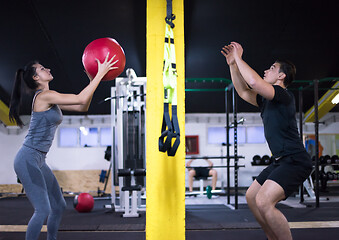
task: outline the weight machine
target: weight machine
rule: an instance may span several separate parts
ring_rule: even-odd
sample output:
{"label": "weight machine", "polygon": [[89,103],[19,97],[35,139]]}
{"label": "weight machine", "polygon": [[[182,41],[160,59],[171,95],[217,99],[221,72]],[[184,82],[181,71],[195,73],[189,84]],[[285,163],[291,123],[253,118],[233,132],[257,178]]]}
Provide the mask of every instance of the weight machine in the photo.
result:
{"label": "weight machine", "polygon": [[[115,87],[111,87],[111,97],[106,99],[111,101],[111,122],[112,142],[111,155],[112,191],[111,206],[105,206],[111,208],[118,212],[125,212],[124,217],[138,217],[137,210],[145,210],[145,206],[141,202],[141,191],[145,186],[146,163],[145,158],[146,153],[145,144],[145,135],[146,131],[145,127],[146,107],[146,77],[137,77],[133,69],[126,69],[127,78],[116,78]],[[119,202],[117,205],[116,187],[118,187],[119,193]],[[129,193],[132,193],[131,205],[129,203]],[[131,211],[128,210],[129,206],[133,206]],[[143,174],[134,174],[135,172],[141,173]],[[129,174],[125,173],[129,170]]]}

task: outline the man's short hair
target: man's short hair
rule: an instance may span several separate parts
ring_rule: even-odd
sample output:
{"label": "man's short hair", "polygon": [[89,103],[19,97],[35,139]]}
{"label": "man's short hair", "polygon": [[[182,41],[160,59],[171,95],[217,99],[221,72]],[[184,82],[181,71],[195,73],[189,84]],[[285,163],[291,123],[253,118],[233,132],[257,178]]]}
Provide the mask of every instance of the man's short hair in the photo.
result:
{"label": "man's short hair", "polygon": [[287,60],[281,60],[277,59],[279,60],[274,61],[280,65],[280,71],[278,72],[283,72],[286,76],[284,80],[284,84],[286,88],[291,83],[292,83],[295,78],[296,73],[296,69],[295,65],[291,62]]}

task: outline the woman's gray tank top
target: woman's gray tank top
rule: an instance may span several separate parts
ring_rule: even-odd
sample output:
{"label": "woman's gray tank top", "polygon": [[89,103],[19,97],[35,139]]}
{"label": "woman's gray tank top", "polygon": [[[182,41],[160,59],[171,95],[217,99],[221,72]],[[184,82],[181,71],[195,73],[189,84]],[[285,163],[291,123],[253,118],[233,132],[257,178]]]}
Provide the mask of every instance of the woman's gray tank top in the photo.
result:
{"label": "woman's gray tank top", "polygon": [[63,116],[61,111],[58,105],[54,105],[49,109],[45,111],[41,112],[33,112],[33,108],[36,96],[42,91],[40,90],[35,93],[32,105],[32,112],[29,129],[28,133],[25,138],[23,145],[46,153],[48,152],[52,144],[55,134],[56,130],[58,126],[62,121]]}

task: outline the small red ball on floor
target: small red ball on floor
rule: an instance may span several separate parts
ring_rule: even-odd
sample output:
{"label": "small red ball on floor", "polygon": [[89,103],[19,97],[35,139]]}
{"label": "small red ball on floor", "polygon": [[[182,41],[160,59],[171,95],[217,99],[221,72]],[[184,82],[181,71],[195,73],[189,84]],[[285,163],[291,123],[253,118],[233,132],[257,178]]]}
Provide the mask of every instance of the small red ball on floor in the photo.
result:
{"label": "small red ball on floor", "polygon": [[94,205],[94,200],[92,196],[90,194],[86,193],[82,193],[76,196],[75,195],[74,202],[74,208],[79,212],[89,212],[93,209]]}

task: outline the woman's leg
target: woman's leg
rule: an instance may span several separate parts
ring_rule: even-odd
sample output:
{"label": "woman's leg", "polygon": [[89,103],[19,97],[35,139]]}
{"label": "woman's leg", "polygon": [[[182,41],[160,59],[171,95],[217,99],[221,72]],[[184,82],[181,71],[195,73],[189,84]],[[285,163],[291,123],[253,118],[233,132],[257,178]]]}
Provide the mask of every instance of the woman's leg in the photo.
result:
{"label": "woman's leg", "polygon": [[64,199],[60,188],[56,178],[48,166],[47,166],[45,162],[41,168],[41,170],[45,178],[51,209],[51,211],[48,217],[47,224],[48,237],[46,238],[49,240],[56,240],[57,238],[57,234],[60,223],[62,218],[62,214],[64,210],[66,207],[66,203]]}
{"label": "woman's leg", "polygon": [[34,208],[34,213],[29,222],[26,233],[26,240],[37,240],[39,236],[40,232],[45,220],[50,213],[51,209],[44,177],[39,167],[40,156],[35,150],[28,148],[23,147],[18,153],[15,160],[14,165],[15,171],[23,186],[25,190],[27,197],[33,206]]}

